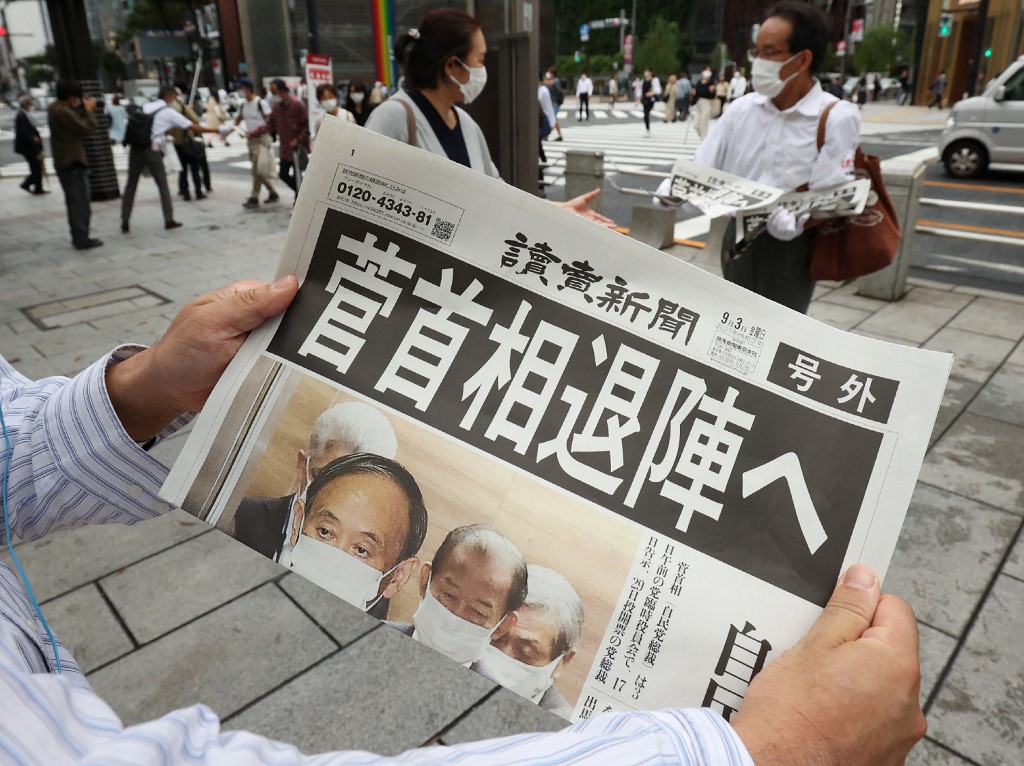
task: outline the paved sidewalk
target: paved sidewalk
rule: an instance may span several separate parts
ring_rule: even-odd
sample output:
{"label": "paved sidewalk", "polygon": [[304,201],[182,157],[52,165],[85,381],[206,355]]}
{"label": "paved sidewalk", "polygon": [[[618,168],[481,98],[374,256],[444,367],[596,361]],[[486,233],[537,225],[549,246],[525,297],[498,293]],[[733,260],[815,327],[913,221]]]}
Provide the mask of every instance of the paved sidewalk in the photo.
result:
{"label": "paved sidewalk", "polygon": [[[193,702],[204,701],[225,719],[228,728],[241,727],[295,742],[306,752],[353,747],[392,754],[431,741],[452,743],[522,731],[559,728],[562,721],[391,631],[182,512],[132,527],[90,528],[56,534],[18,548],[49,620],[82,663],[95,687],[129,725]],[[1024,748],[1024,658],[1018,650],[1024,619],[1024,543],[1020,543],[1024,485],[1024,301],[1013,296],[916,281],[905,299],[892,304],[856,296],[854,286],[820,285],[809,313],[828,324],[894,342],[953,352],[957,359],[886,588],[911,600],[920,620],[924,679],[921,693],[930,721],[928,738],[909,758],[915,766],[1018,765]],[[16,180],[0,180],[0,351],[30,376],[76,372],[122,341],[153,342],[184,302],[241,277],[271,277],[290,220],[287,204],[242,211],[249,184],[214,177],[215,194],[203,202],[176,202],[175,215],[186,227],[164,233],[154,186],[143,178],[129,236],[118,232],[119,201],[94,204],[94,231],[107,245],[82,254],[70,249],[61,193],[36,198],[19,191]],[[718,267],[701,251],[678,248],[676,255],[713,272]],[[185,439],[177,436],[157,447],[159,458],[171,464]],[[76,298],[118,288],[101,300]],[[31,320],[22,309],[39,306]]]}

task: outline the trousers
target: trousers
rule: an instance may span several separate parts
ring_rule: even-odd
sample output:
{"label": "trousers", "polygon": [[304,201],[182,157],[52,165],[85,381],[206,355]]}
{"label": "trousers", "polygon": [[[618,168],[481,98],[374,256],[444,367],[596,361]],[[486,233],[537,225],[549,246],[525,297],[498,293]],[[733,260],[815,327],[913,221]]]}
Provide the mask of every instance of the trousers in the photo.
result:
{"label": "trousers", "polygon": [[64,193],[70,232],[73,246],[79,247],[88,243],[91,217],[91,209],[90,205],[91,193],[88,170],[86,166],[78,164],[57,173],[60,182]]}
{"label": "trousers", "polygon": [[809,276],[810,250],[817,232],[806,231],[791,241],[780,241],[764,231],[738,254],[727,244],[735,242],[735,220],[731,219],[725,233],[721,258],[723,275],[727,280],[801,313],[807,313],[816,283]]}
{"label": "trousers", "polygon": [[148,148],[142,149],[132,146],[129,152],[129,173],[122,199],[121,221],[127,223],[131,216],[137,185],[144,168],[148,169],[157,187],[161,202],[162,211],[165,223],[173,221],[173,211],[172,200],[166,177],[162,153]]}

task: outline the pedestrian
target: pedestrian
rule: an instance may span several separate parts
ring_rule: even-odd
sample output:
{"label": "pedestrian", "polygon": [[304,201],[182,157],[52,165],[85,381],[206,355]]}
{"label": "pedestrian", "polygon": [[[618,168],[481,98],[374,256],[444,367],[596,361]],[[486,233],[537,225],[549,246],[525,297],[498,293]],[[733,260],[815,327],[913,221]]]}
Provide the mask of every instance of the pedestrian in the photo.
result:
{"label": "pedestrian", "polygon": [[676,109],[679,114],[679,119],[684,121],[688,119],[693,96],[693,90],[692,83],[687,74],[681,73],[678,78],[676,84],[676,90],[675,105]]}
{"label": "pedestrian", "polygon": [[841,100],[845,98],[844,88],[842,80],[840,77],[836,77],[831,80],[831,86],[829,90],[830,94]]}
{"label": "pedestrian", "polygon": [[868,93],[866,77],[861,77],[857,84],[856,93],[856,100],[859,109],[862,109],[866,102]]}
{"label": "pedestrian", "polygon": [[[201,164],[198,156],[203,146],[195,147],[193,137],[182,127],[174,126],[169,130],[181,167],[178,179],[178,194],[186,201],[191,201],[191,197],[188,178],[191,173],[196,200],[205,199],[201,174]],[[189,122],[198,126],[200,121],[198,116],[192,107],[184,103],[184,94],[179,86],[176,97],[170,104],[170,108],[186,118]]]}
{"label": "pedestrian", "polygon": [[[473,17],[455,8],[441,7],[427,13],[420,26],[398,36],[392,49],[396,59],[403,63],[405,87],[374,111],[366,125],[368,129],[410,144],[495,178],[500,177],[480,127],[458,104],[469,104],[481,93],[487,82],[487,72],[484,61],[487,48],[479,22]],[[606,226],[614,226],[613,222],[592,209],[588,203],[598,194],[597,190],[563,202],[552,203]],[[415,135],[409,135],[410,115]]]}
{"label": "pedestrian", "polygon": [[367,100],[367,89],[365,83],[359,80],[353,80],[349,86],[346,101],[346,109],[354,116],[356,123],[360,126],[364,126],[375,106]]}
{"label": "pedestrian", "polygon": [[665,89],[665,109],[663,122],[676,122],[676,103],[677,83],[678,79],[675,74],[670,74]]}
{"label": "pedestrian", "polygon": [[716,95],[715,86],[712,82],[712,71],[708,66],[702,70],[700,80],[694,88],[694,108],[695,112],[694,127],[702,141],[708,133],[713,110],[713,106],[716,101]]}
{"label": "pedestrian", "polygon": [[81,84],[74,80],[62,80],[57,83],[55,100],[48,109],[48,121],[54,166],[64,193],[72,244],[78,251],[102,246],[102,240],[90,236],[91,209],[90,204],[91,194],[87,158],[84,141],[85,137],[95,132],[97,125],[95,116],[96,98],[84,96]]}
{"label": "pedestrian", "polygon": [[39,194],[47,193],[42,184],[44,147],[38,130],[30,113],[33,109],[34,102],[31,96],[25,96],[20,99],[19,106],[15,120],[15,133],[14,152],[23,156],[29,167],[29,173],[19,186],[28,193]]}
{"label": "pedestrian", "polygon": [[538,168],[538,180],[541,184],[540,191],[543,196],[543,173],[544,167],[547,163],[547,157],[544,148],[544,141],[552,131],[554,126],[558,122],[550,90],[551,76],[548,72],[542,79],[537,91],[539,114],[538,120],[539,128],[538,156],[541,163]]}
{"label": "pedestrian", "polygon": [[149,142],[129,145],[128,179],[122,196],[121,215],[121,231],[127,234],[130,230],[130,222],[137,186],[144,169],[148,171],[156,184],[160,198],[165,230],[175,229],[183,225],[174,219],[172,197],[168,186],[164,164],[164,146],[167,135],[171,130],[177,129],[183,132],[199,132],[206,133],[219,132],[215,129],[200,126],[174,108],[178,97],[178,89],[172,85],[165,85],[160,88],[159,98],[143,105],[142,114],[152,116]]}
{"label": "pedestrian", "polygon": [[584,113],[586,113],[586,121],[590,119],[589,100],[593,92],[593,82],[584,71],[577,82],[576,93],[578,100],[578,121],[582,121]]}
{"label": "pedestrian", "polygon": [[645,68],[643,75],[643,79],[641,85],[643,116],[646,131],[645,136],[650,137],[650,115],[655,103],[662,92],[662,90],[659,79],[655,76],[650,68]]}
{"label": "pedestrian", "polygon": [[110,120],[110,125],[108,129],[108,133],[111,145],[122,145],[124,141],[128,116],[126,107],[121,102],[121,98],[119,94],[114,94],[110,103],[105,104],[104,111]]}
{"label": "pedestrian", "polygon": [[940,71],[931,85],[933,96],[928,105],[929,110],[934,106],[940,109],[942,108],[942,101],[947,81],[947,77],[945,71]]}
{"label": "pedestrian", "polygon": [[[771,8],[758,31],[755,46],[748,54],[755,92],[736,100],[697,149],[695,162],[749,179],[753,182],[787,190],[830,188],[854,179],[854,155],[859,142],[860,114],[855,106],[825,93],[815,76],[825,57],[829,30],[828,18],[819,6],[794,0],[784,0]],[[731,281],[794,310],[806,313],[815,287],[808,268],[815,231],[803,229],[809,216],[796,217],[784,207],[777,207],[768,218],[767,232],[753,239],[740,255],[727,245],[722,254],[724,276]],[[820,114],[831,104],[821,151],[816,148]]]}
{"label": "pedestrian", "polygon": [[557,135],[556,141],[563,141],[560,123],[557,118],[564,102],[564,92],[562,89],[561,82],[556,69],[553,67],[547,71],[547,79],[545,82],[548,88],[556,118],[552,127]]}
{"label": "pedestrian", "polygon": [[719,117],[724,111],[725,106],[728,100],[730,89],[730,84],[726,80],[724,74],[719,76],[718,80],[715,85],[715,94],[717,102],[717,107],[715,107],[715,112],[714,117]]}
{"label": "pedestrian", "polygon": [[729,82],[728,103],[746,94],[748,85],[748,81],[742,68],[738,68]]}
{"label": "pedestrian", "polygon": [[[221,126],[227,122],[228,118],[226,109],[220,102],[217,96],[211,91],[206,101],[205,110],[203,117],[203,124],[208,127],[218,131]],[[220,136],[225,146],[230,146],[226,135]],[[213,148],[212,141],[208,140],[206,144],[208,148]]]}
{"label": "pedestrian", "polygon": [[880,100],[882,88],[881,81],[881,76],[876,74],[874,77],[872,93],[872,101],[876,102]]}
{"label": "pedestrian", "polygon": [[236,127],[244,121],[246,133],[249,158],[251,164],[252,186],[250,195],[243,205],[246,209],[258,208],[259,204],[259,194],[261,187],[266,187],[268,194],[265,202],[269,204],[279,201],[279,196],[274,188],[272,181],[275,169],[271,138],[268,133],[254,134],[258,129],[266,127],[268,118],[271,112],[269,105],[255,93],[253,82],[247,78],[242,78],[237,82],[243,94],[243,100],[235,120]]}
{"label": "pedestrian", "polygon": [[643,89],[643,82],[641,77],[635,77],[631,84],[634,102],[637,107],[641,106]]}
{"label": "pedestrian", "polygon": [[612,106],[616,103],[619,88],[618,84],[617,77],[613,76],[608,83],[608,92]]}
{"label": "pedestrian", "polygon": [[356,120],[353,114],[339,105],[336,87],[329,83],[320,83],[316,88],[315,94],[323,112],[316,121],[311,141],[315,139],[325,119],[328,115],[346,122],[355,124]]}
{"label": "pedestrian", "polygon": [[909,76],[909,69],[905,68],[900,70],[898,78],[899,84],[899,89],[897,99],[897,104],[901,106],[905,105],[911,102],[911,88]]}
{"label": "pedestrian", "polygon": [[370,105],[375,107],[382,103],[385,99],[384,92],[384,84],[380,81],[375,81],[374,85],[369,96]]}
{"label": "pedestrian", "polygon": [[257,138],[267,133],[277,133],[279,141],[279,170],[278,177],[297,194],[296,167],[295,169],[296,150],[301,149],[308,153],[309,149],[309,135],[308,114],[304,103],[290,94],[283,79],[275,79],[270,84],[272,107],[265,124],[249,134]]}

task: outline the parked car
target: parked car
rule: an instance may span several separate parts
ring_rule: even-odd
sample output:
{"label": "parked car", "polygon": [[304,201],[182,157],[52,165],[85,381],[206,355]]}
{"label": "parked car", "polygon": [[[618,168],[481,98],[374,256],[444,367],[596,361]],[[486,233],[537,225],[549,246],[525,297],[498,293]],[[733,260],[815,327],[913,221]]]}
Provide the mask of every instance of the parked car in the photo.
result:
{"label": "parked car", "polygon": [[959,178],[975,177],[983,174],[991,163],[1024,164],[1024,57],[1023,55],[987,86],[982,95],[962,100],[954,104],[939,142],[939,150],[947,175]]}

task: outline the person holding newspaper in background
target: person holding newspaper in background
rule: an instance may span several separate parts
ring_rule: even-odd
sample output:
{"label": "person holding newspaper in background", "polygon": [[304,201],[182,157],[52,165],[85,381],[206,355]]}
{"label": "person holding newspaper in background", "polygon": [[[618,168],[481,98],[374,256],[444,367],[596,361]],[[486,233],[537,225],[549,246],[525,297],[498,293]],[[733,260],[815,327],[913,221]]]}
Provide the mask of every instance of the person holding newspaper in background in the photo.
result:
{"label": "person holding newspaper in background", "polygon": [[[395,57],[403,63],[405,89],[397,92],[372,112],[365,125],[368,129],[444,157],[495,178],[499,175],[482,132],[473,119],[456,104],[470,104],[486,86],[487,76],[484,60],[487,49],[480,25],[472,16],[453,8],[439,8],[427,13],[419,27],[397,36],[394,46]],[[567,201],[551,203],[606,226],[614,227],[613,221],[593,210],[589,204],[600,192],[596,190]],[[410,135],[409,124],[414,126],[415,136]]]}
{"label": "person holding newspaper in background", "polygon": [[[755,48],[750,51],[751,81],[756,92],[737,98],[699,146],[694,158],[697,163],[786,190],[830,188],[853,180],[855,151],[859,143],[860,116],[856,107],[847,101],[836,102],[827,117],[824,145],[817,151],[818,122],[825,107],[838,100],[823,91],[815,76],[825,57],[829,21],[822,10],[812,4],[785,0],[770,8],[757,36]],[[805,228],[810,215],[795,216],[781,205],[769,215],[766,234],[756,237],[738,257],[726,244],[723,249],[723,273],[728,280],[795,310],[806,313],[815,287],[809,273],[809,261],[814,232]]]}
{"label": "person holding newspaper in background", "polygon": [[[518,764],[538,761],[567,764],[685,764],[692,766],[851,764],[867,766],[897,766],[927,729],[919,704],[920,674],[916,623],[910,607],[898,597],[880,594],[879,582],[869,568],[857,565],[846,571],[820,618],[800,642],[757,675],[731,725],[710,710],[684,709],[601,715],[554,733],[522,735],[450,747],[428,747],[405,756],[419,764]],[[138,523],[170,510],[157,494],[168,470],[139,446],[180,429],[202,406],[249,331],[286,308],[299,287],[294,275],[269,284],[247,281],[198,298],[183,309],[154,347],[121,346],[74,378],[49,377],[33,383],[0,358],[0,410],[4,418],[0,457],[7,499],[4,523],[14,537],[27,540],[43,537],[50,529],[97,523]],[[0,760],[61,766],[74,763],[192,764],[368,764],[393,762],[356,751],[306,757],[296,747],[246,732],[223,732],[212,710],[198,704],[127,729],[96,693],[63,645],[44,631],[21,584],[7,564],[0,563],[0,612],[8,629],[0,632],[0,697],[8,701],[0,721]]]}

